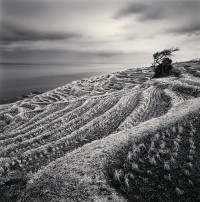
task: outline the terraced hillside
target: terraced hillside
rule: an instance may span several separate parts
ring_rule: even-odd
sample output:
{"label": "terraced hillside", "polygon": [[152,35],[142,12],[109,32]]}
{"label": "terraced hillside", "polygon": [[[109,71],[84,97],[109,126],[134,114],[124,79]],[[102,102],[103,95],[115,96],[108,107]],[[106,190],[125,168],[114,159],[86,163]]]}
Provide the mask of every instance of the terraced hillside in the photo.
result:
{"label": "terraced hillside", "polygon": [[157,79],[150,79],[153,75],[151,68],[132,69],[73,82],[64,86],[37,96],[6,105],[0,105],[0,197],[1,201],[21,201],[25,202],[56,201],[92,201],[117,201],[200,201],[200,138],[199,134],[200,100],[200,60],[192,61],[174,64],[174,76]]}

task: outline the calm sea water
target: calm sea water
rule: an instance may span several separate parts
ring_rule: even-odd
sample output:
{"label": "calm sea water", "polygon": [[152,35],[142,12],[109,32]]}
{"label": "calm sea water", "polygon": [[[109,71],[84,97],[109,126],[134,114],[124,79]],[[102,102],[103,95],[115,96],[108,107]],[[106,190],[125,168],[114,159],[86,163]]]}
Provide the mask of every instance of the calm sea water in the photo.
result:
{"label": "calm sea water", "polygon": [[92,76],[96,76],[104,74],[118,71],[123,70],[130,68],[137,67],[137,64],[132,65],[130,64],[95,64],[77,63],[55,64],[48,64],[42,63],[44,64],[0,64],[0,103],[6,103],[18,100],[23,95],[28,95],[29,93],[34,91],[43,92],[53,89],[59,86],[62,86],[74,80],[78,80],[84,78],[88,78]]}

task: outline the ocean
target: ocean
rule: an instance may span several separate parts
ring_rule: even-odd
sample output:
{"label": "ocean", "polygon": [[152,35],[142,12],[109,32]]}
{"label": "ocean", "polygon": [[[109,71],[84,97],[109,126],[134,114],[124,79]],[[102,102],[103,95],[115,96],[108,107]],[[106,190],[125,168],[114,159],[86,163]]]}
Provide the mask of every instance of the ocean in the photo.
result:
{"label": "ocean", "polygon": [[40,92],[44,92],[66,84],[72,81],[77,80],[84,78],[88,78],[92,76],[97,76],[108,73],[124,70],[130,68],[141,66],[141,64],[117,64],[81,63],[64,63],[60,64],[34,63],[23,63],[19,64],[13,63],[0,63],[0,104],[8,103],[16,101],[21,99],[23,95],[27,95],[34,91]]}

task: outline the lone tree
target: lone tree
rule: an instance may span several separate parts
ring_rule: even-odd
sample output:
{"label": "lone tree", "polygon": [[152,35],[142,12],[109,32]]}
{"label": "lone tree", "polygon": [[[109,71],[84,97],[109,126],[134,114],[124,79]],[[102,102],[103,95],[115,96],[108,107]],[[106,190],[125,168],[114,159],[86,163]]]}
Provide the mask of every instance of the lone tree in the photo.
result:
{"label": "lone tree", "polygon": [[157,52],[153,54],[154,61],[152,65],[155,70],[155,68],[156,66],[162,63],[162,61],[164,58],[168,58],[171,57],[173,52],[181,50],[177,47],[175,48],[171,47],[173,48],[167,49],[162,50],[164,51]]}

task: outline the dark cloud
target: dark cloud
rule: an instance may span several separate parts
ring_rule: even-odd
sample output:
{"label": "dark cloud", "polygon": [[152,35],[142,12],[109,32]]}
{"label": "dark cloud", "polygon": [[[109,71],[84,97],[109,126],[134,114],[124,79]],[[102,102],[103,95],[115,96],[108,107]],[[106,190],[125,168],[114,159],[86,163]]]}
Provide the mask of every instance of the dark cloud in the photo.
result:
{"label": "dark cloud", "polygon": [[179,34],[194,35],[199,35],[200,33],[200,22],[195,23],[197,24],[193,23],[193,24],[180,27],[172,28],[167,30],[167,31],[175,34]]}
{"label": "dark cloud", "polygon": [[128,5],[124,7],[120,10],[117,13],[117,14],[113,17],[117,19],[119,18],[131,15],[137,13],[146,12],[144,11],[148,9],[147,5],[140,3],[129,3]]}
{"label": "dark cloud", "polygon": [[119,10],[114,17],[115,18],[121,18],[136,14],[138,15],[138,20],[141,21],[157,20],[174,18],[175,21],[177,16],[178,17],[183,16],[183,19],[188,17],[192,19],[200,17],[199,14],[200,5],[200,1],[198,0],[184,1],[164,1],[152,0],[150,1],[145,1],[128,3],[127,5]]}
{"label": "dark cloud", "polygon": [[81,37],[81,34],[77,33],[73,33],[55,32],[47,32],[31,30],[24,29],[17,26],[13,26],[9,24],[3,24],[1,30],[2,28],[0,39],[1,43],[8,44],[15,42],[29,41],[30,42],[42,41],[51,40],[65,40],[67,39]]}

